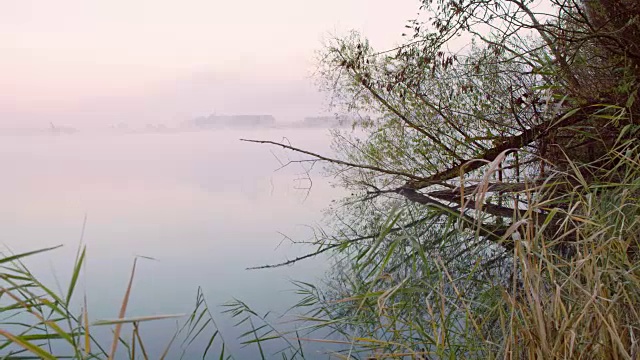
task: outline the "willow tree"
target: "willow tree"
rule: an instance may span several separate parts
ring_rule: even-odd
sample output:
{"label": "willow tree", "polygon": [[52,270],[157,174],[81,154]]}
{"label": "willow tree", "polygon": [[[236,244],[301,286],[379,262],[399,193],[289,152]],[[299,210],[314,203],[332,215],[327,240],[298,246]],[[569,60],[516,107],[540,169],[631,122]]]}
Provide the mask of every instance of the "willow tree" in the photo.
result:
{"label": "willow tree", "polygon": [[[356,126],[360,133],[334,132],[335,157],[328,157],[286,144],[266,142],[310,156],[309,161],[326,161],[328,172],[354,193],[331,210],[336,227],[319,239],[319,252],[336,249],[348,259],[347,272],[341,277],[334,296],[347,296],[364,287],[369,291],[387,289],[389,283],[411,284],[414,289],[433,289],[433,283],[445,275],[462,280],[449,282],[441,292],[403,291],[402,310],[395,309],[406,325],[429,316],[427,309],[414,306],[426,297],[463,292],[486,295],[487,279],[515,290],[522,287],[522,271],[510,265],[519,240],[532,229],[551,241],[548,250],[565,259],[572,259],[582,238],[584,221],[572,206],[580,189],[599,189],[596,196],[607,197],[606,184],[637,183],[632,154],[637,151],[638,79],[640,72],[640,3],[633,0],[555,0],[540,4],[525,0],[430,0],[421,2],[421,17],[405,26],[407,42],[394,49],[374,51],[364,37],[354,33],[329,43],[321,54],[319,72],[323,88],[331,93],[333,104],[344,111],[364,115]],[[625,250],[630,259],[637,259],[638,237]],[[377,304],[364,302],[353,305],[359,312],[366,304],[373,310]],[[463,48],[459,39],[468,39]]]}
{"label": "willow tree", "polygon": [[[472,0],[450,1],[424,1],[420,9],[431,17],[424,21],[414,20],[408,26],[410,34],[407,43],[392,50],[375,52],[358,33],[334,40],[322,53],[320,72],[325,90],[331,92],[334,105],[348,111],[372,116],[356,125],[364,130],[365,136],[335,133],[334,144],[338,157],[330,158],[287,145],[275,144],[329,163],[331,173],[355,194],[345,202],[350,207],[369,208],[374,203],[403,199],[421,214],[455,217],[458,228],[471,229],[479,234],[483,243],[491,242],[500,248],[510,249],[513,244],[503,235],[527,208],[527,197],[517,195],[524,191],[541,190],[539,186],[551,176],[568,170],[567,163],[580,166],[581,174],[591,181],[598,181],[596,170],[610,170],[609,151],[623,140],[633,138],[630,126],[639,109],[636,99],[640,69],[640,3],[628,0],[555,1],[534,7],[533,2],[516,0]],[[461,36],[469,40],[469,45],[455,53],[446,50],[451,42]]]}

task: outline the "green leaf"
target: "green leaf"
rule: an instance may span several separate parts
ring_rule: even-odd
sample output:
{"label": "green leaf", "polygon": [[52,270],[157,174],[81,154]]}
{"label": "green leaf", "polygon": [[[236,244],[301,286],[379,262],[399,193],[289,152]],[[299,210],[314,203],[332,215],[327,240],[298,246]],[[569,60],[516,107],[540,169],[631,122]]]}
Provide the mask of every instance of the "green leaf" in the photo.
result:
{"label": "green leaf", "polygon": [[58,246],[47,248],[37,250],[19,254],[3,258],[0,259],[0,264],[5,263],[12,262],[19,259],[40,253],[49,251],[54,250],[63,246],[64,245],[58,245]]}
{"label": "green leaf", "polygon": [[95,326],[111,325],[118,324],[140,322],[151,321],[183,317],[188,314],[172,314],[170,315],[161,315],[147,316],[133,317],[117,319],[108,319],[95,321],[92,325]]}

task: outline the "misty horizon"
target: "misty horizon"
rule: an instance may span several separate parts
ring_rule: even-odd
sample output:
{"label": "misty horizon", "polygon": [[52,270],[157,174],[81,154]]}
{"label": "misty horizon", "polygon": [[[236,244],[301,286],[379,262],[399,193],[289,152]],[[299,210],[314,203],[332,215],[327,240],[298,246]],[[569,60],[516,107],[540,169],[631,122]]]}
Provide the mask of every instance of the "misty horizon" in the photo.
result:
{"label": "misty horizon", "polygon": [[[0,88],[0,162],[5,174],[0,180],[2,238],[0,244],[9,254],[65,245],[49,254],[24,261],[38,278],[54,287],[68,279],[78,242],[88,251],[77,286],[85,295],[83,319],[90,321],[120,317],[116,308],[133,259],[143,255],[158,261],[140,260],[126,317],[192,312],[193,296],[200,290],[216,314],[220,304],[237,297],[257,304],[257,309],[283,312],[297,302],[290,280],[316,282],[332,266],[324,254],[296,266],[253,272],[246,268],[276,263],[307,254],[315,247],[293,241],[312,242],[332,207],[345,193],[317,166],[300,154],[238,140],[246,138],[285,143],[329,156],[334,154],[330,129],[349,129],[350,121],[342,110],[331,108],[329,93],[320,91],[322,58],[319,54],[330,41],[355,31],[366,35],[375,49],[390,49],[402,40],[402,27],[416,16],[415,1],[349,0],[303,1],[139,0],[84,1],[0,0]],[[165,336],[175,330],[172,322],[160,322],[143,330],[151,358],[158,358]],[[229,338],[228,349],[251,359],[252,351],[242,347],[237,328],[223,320],[217,325]],[[92,327],[91,333],[98,343],[108,343],[110,327]],[[277,353],[276,344],[265,344],[265,351]],[[200,338],[192,346],[206,346]]]}
{"label": "misty horizon", "polygon": [[51,123],[83,128],[102,127],[123,122],[136,126],[152,123],[167,123],[212,113],[237,114],[269,114],[286,123],[302,117],[331,114],[326,95],[317,90],[315,72],[318,64],[317,53],[328,39],[356,30],[366,34],[374,47],[382,49],[393,47],[402,37],[399,29],[416,14],[413,1],[405,0],[390,5],[382,1],[353,0],[303,4],[290,0],[280,0],[267,4],[255,1],[244,4],[194,0],[183,2],[115,2],[91,4],[76,0],[51,3],[40,1],[0,1],[0,62],[5,74],[0,81],[0,85],[7,90],[0,97],[0,128],[27,128],[47,126]]}

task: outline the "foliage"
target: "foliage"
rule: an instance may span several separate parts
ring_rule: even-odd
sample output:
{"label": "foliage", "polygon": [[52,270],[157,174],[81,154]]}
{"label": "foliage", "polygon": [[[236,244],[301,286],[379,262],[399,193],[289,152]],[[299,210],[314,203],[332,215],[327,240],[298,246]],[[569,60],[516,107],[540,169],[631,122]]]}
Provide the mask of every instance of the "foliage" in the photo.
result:
{"label": "foliage", "polygon": [[[539,5],[526,0],[424,0],[420,8],[426,18],[409,22],[407,43],[389,51],[376,52],[365,39],[354,33],[329,43],[321,55],[319,75],[337,107],[368,116],[357,127],[361,133],[334,132],[334,158],[281,143],[253,140],[309,155],[308,161],[327,163],[327,171],[354,194],[328,210],[334,228],[318,232],[316,254],[332,252],[335,271],[324,285],[296,283],[301,300],[293,309],[299,313],[297,328],[286,330],[269,313],[261,315],[239,300],[229,304],[228,312],[246,332],[240,337],[245,345],[255,346],[257,356],[301,359],[316,356],[305,350],[309,343],[331,344],[326,351],[335,358],[541,358],[636,359],[640,353],[640,157],[638,92],[640,71],[640,3],[633,0],[554,0]],[[11,299],[1,314],[16,312],[36,318],[35,324],[16,321],[19,332],[0,331],[7,340],[1,347],[16,345],[41,357],[53,356],[46,346],[57,340],[69,346],[71,357],[108,357],[107,352],[92,343],[85,309],[81,316],[72,315],[69,302],[84,255],[80,251],[67,297],[57,295],[35,279],[24,267],[7,267],[0,296]],[[200,293],[196,309],[178,333],[195,339],[209,326],[217,328]],[[127,343],[116,329],[112,349],[121,341],[132,358],[133,349],[142,349],[142,341]],[[137,326],[141,319],[125,319],[126,295],[120,318],[108,324],[133,323],[133,338],[139,340]],[[282,343],[282,350],[275,354],[265,351],[265,343]],[[455,39],[468,39],[469,46],[451,52]],[[220,334],[213,330],[206,352]],[[10,256],[0,263],[11,263],[19,257]],[[225,355],[224,341],[218,349]]]}
{"label": "foliage", "polygon": [[[335,226],[318,237],[318,253],[332,251],[338,262],[332,281],[317,291],[314,320],[319,328],[331,329],[348,343],[345,359],[361,351],[381,357],[476,358],[634,358],[638,352],[638,215],[638,101],[640,66],[640,3],[626,0],[557,0],[540,4],[518,0],[423,0],[421,10],[428,19],[409,22],[407,42],[395,49],[378,52],[356,32],[330,42],[321,54],[319,72],[324,89],[330,92],[335,107],[364,115],[356,133],[334,131],[334,158],[285,144],[257,141],[310,155],[309,161],[325,161],[328,173],[353,194],[327,211]],[[470,45],[451,52],[457,39],[467,39]]]}
{"label": "foliage", "polygon": [[[225,343],[219,331],[201,290],[198,289],[196,304],[192,313],[187,315],[156,315],[136,317],[125,317],[136,266],[137,257],[134,261],[130,280],[125,292],[119,315],[116,319],[91,321],[85,294],[81,303],[77,304],[72,301],[77,291],[77,286],[85,260],[86,248],[80,248],[73,266],[72,275],[66,290],[61,293],[53,290],[41,281],[24,265],[23,260],[58,248],[54,247],[18,254],[3,254],[0,258],[0,357],[11,359],[32,359],[36,358],[51,359],[65,358],[80,359],[113,359],[117,356],[133,359],[141,357],[145,359],[149,358],[149,347],[145,346],[144,337],[140,329],[145,322],[187,317],[176,330],[170,342],[161,349],[155,348],[158,344],[151,348],[161,360],[168,357],[184,356],[189,347],[201,344],[208,335],[205,345],[201,351],[203,358],[212,350],[219,359],[232,359],[225,349]],[[95,336],[96,330],[98,326],[113,326],[113,336],[109,348],[105,343],[106,338]],[[126,338],[122,330],[126,325],[131,329]],[[119,344],[123,350],[118,350]]]}

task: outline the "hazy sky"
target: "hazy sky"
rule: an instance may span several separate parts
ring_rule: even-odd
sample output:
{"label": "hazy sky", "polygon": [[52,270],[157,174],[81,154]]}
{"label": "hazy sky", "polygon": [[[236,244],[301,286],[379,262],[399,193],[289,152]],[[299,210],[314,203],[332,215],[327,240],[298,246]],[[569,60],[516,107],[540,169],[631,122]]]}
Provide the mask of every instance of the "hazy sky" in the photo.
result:
{"label": "hazy sky", "polygon": [[0,127],[47,126],[49,122],[84,127],[122,122],[137,124],[160,122],[170,124],[191,116],[216,111],[220,113],[271,113],[283,121],[307,114],[316,114],[323,109],[322,96],[316,93],[309,77],[314,67],[314,53],[331,34],[344,34],[351,29],[359,30],[368,36],[376,48],[388,48],[400,41],[405,21],[415,17],[419,4],[418,0],[246,0],[242,1],[198,0],[0,0],[0,113]]}

